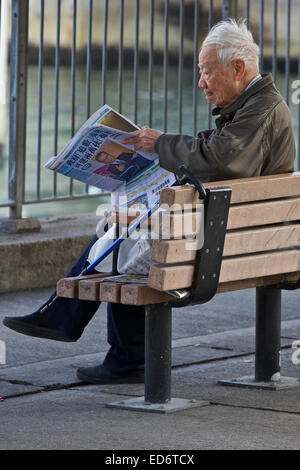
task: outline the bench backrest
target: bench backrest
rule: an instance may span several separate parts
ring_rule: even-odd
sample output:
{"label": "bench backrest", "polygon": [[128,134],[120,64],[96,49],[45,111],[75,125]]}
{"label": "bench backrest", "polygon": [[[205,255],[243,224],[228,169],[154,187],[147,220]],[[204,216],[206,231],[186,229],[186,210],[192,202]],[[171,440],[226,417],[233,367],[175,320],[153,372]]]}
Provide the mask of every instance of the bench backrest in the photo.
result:
{"label": "bench backrest", "polygon": [[[300,173],[289,174],[206,183],[205,188],[220,187],[231,187],[232,193],[218,291],[222,291],[290,281],[300,278]],[[154,240],[152,251],[152,259],[155,264],[150,269],[148,286],[161,291],[189,288],[192,284],[196,251],[187,248],[187,239],[176,239],[176,228],[182,231],[182,212],[178,211],[170,214],[170,239]],[[189,205],[193,207],[200,203],[197,192],[193,186],[165,188],[161,193],[160,202],[163,206],[177,207]],[[190,215],[192,221],[189,225],[194,230],[196,213],[191,210]],[[161,237],[165,236],[163,223],[158,223],[158,231]]]}

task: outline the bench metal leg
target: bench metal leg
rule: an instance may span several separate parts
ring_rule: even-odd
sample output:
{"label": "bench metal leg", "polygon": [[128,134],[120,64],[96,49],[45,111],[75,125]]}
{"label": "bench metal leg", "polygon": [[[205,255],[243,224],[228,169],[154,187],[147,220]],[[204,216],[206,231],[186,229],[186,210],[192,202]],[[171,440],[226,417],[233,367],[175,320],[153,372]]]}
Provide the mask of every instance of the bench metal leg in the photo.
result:
{"label": "bench metal leg", "polygon": [[255,348],[255,372],[254,377],[247,376],[236,379],[226,380],[220,380],[219,383],[223,385],[229,385],[243,387],[252,387],[260,389],[276,390],[300,385],[299,379],[291,377],[283,377],[280,373],[280,347],[281,325],[281,290],[275,286],[256,287],[256,325]]}
{"label": "bench metal leg", "polygon": [[189,399],[181,399],[171,398],[171,333],[172,311],[171,307],[167,304],[155,304],[146,306],[145,325],[145,396],[108,404],[107,407],[111,407],[144,411],[166,413],[177,411],[193,407],[206,406],[210,403]]}
{"label": "bench metal leg", "polygon": [[146,333],[145,338],[145,403],[151,403],[162,404],[170,401],[171,397],[171,341],[172,313],[171,308],[167,305],[161,304],[158,309],[156,305],[150,305],[146,307],[145,324],[145,329]]}
{"label": "bench metal leg", "polygon": [[281,324],[281,290],[272,286],[266,287],[258,287],[256,290],[256,335],[255,370],[255,382],[261,382],[277,381],[280,377],[280,346]]}

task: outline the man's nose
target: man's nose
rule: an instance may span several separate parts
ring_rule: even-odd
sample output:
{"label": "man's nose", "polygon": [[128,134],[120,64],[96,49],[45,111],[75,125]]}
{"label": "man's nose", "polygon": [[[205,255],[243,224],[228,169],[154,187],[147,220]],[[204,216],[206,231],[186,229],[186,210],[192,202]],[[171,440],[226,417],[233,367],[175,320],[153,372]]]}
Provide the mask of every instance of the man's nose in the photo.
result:
{"label": "man's nose", "polygon": [[207,87],[207,85],[205,81],[201,75],[198,83],[198,87],[203,89]]}

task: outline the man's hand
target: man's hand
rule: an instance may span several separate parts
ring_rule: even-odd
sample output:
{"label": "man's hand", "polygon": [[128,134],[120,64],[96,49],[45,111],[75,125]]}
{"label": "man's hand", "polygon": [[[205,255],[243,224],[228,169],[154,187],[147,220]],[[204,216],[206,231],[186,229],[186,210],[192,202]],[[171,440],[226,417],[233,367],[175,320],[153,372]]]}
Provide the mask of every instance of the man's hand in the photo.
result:
{"label": "man's hand", "polygon": [[154,153],[155,151],[155,144],[159,136],[162,135],[162,132],[158,130],[152,129],[146,126],[140,128],[140,130],[133,132],[131,137],[123,141],[124,144],[133,144],[136,151],[140,150],[145,152]]}

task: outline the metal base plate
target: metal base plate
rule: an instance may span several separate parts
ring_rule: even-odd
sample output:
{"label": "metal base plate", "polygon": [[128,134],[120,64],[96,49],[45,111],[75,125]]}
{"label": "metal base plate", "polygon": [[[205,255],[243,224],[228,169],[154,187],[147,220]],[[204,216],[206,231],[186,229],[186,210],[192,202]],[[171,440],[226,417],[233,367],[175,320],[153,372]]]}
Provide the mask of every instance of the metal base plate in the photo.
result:
{"label": "metal base plate", "polygon": [[241,387],[245,387],[268,390],[277,390],[300,386],[300,379],[292,377],[287,377],[281,376],[279,380],[275,381],[263,382],[259,382],[255,381],[254,377],[250,376],[247,376],[235,379],[221,380],[217,382],[222,385]]}
{"label": "metal base plate", "polygon": [[106,404],[106,407],[113,408],[119,408],[123,409],[140,411],[164,413],[169,413],[184,410],[189,408],[198,407],[208,406],[210,403],[206,401],[199,401],[191,399],[182,399],[172,398],[169,402],[161,404],[146,403],[143,396],[134,398],[118,402],[110,403]]}

